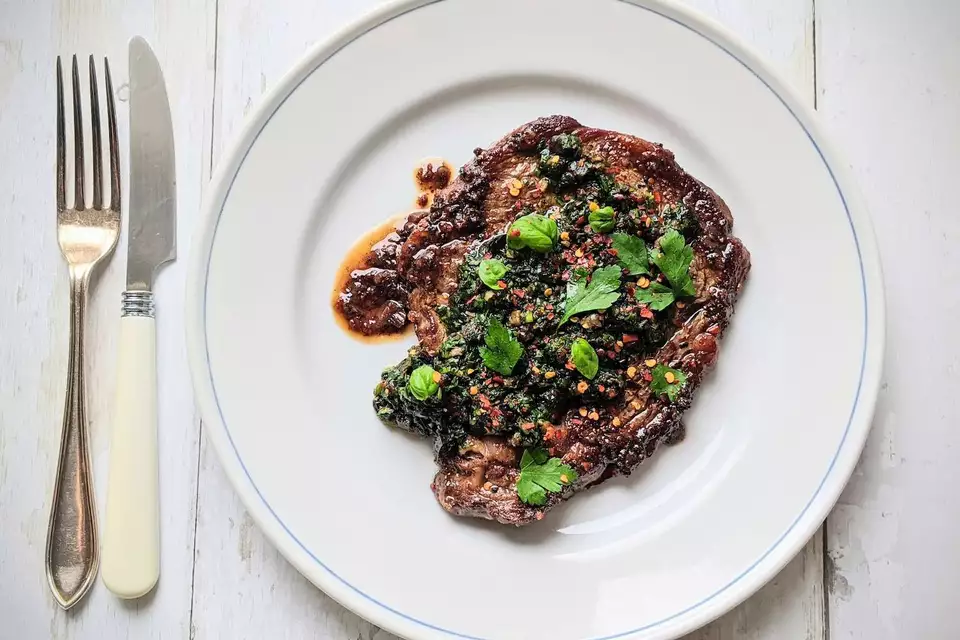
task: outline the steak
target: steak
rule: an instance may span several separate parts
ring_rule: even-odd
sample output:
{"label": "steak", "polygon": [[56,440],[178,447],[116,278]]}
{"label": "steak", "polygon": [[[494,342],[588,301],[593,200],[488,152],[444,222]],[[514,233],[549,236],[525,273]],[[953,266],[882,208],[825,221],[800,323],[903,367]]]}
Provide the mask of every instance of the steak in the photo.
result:
{"label": "steak", "polygon": [[[461,282],[463,262],[479,242],[498,237],[524,211],[543,211],[563,203],[563,197],[547,187],[538,166],[541,151],[561,134],[572,134],[579,140],[583,158],[602,160],[607,174],[619,183],[654,189],[658,211],[681,205],[691,221],[684,233],[694,254],[689,269],[695,294],[671,311],[669,330],[653,352],[631,355],[627,383],[613,401],[572,408],[545,429],[542,446],[576,472],[578,478],[557,492],[547,493],[544,504],[529,504],[520,499],[516,488],[522,447],[512,438],[494,433],[472,433],[453,451],[438,450],[439,471],[431,485],[441,506],[452,514],[485,518],[517,526],[542,518],[544,513],[580,490],[619,475],[626,475],[654,453],[660,444],[682,437],[682,415],[689,407],[704,376],[717,360],[719,339],[725,330],[750,267],[750,253],[731,232],[732,216],[722,198],[677,165],[673,153],[658,144],[622,133],[586,127],[566,115],[539,118],[518,128],[488,148],[474,150],[474,158],[461,169],[452,183],[437,194],[429,212],[410,221],[394,236],[388,265],[393,275],[377,272],[370,277],[392,278],[392,291],[410,292],[403,304],[426,356],[437,353],[449,336],[444,315]],[[685,372],[687,382],[673,399],[653,392],[645,363],[651,360]],[[518,182],[535,185],[517,195],[510,187]],[[392,303],[384,316],[396,319],[397,305]],[[571,176],[586,164],[570,163]]]}

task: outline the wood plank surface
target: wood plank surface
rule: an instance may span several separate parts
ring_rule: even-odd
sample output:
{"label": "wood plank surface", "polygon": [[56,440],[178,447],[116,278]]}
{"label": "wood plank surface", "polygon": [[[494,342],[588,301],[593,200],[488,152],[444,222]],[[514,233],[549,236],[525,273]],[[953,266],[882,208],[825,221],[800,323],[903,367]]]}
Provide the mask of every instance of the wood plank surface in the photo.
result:
{"label": "wood plank surface", "polygon": [[854,476],[828,521],[827,585],[829,590],[830,636],[833,640],[951,639],[960,637],[954,602],[960,583],[960,545],[956,544],[960,505],[955,496],[960,476],[960,396],[954,390],[960,382],[960,359],[955,331],[960,303],[960,218],[953,189],[960,171],[960,4],[940,0],[906,1],[835,0],[818,3],[818,61],[819,105],[828,128],[850,161],[875,224],[884,269],[888,319],[885,372],[871,436]]}

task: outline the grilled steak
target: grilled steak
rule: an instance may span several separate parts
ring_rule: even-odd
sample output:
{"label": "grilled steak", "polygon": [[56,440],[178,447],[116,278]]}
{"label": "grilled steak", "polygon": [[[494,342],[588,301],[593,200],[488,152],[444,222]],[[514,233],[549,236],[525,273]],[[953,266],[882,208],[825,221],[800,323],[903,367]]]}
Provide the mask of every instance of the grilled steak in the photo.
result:
{"label": "grilled steak", "polygon": [[[385,372],[374,403],[382,419],[436,439],[440,469],[432,485],[439,502],[448,512],[518,525],[542,518],[545,512],[579,490],[616,475],[627,475],[662,443],[681,434],[681,420],[706,372],[717,360],[718,344],[750,267],[749,251],[731,234],[732,216],[721,198],[678,166],[672,153],[659,145],[621,133],[584,127],[571,117],[553,116],[526,123],[487,149],[479,149],[450,185],[437,194],[429,213],[406,224],[391,241],[387,273],[370,275],[391,281],[388,312],[375,317],[396,319],[398,306],[407,310],[420,342],[405,362]],[[678,233],[690,267],[685,291],[665,269],[631,271],[593,215],[603,203],[620,234],[645,238],[652,252],[662,256],[665,233]],[[480,318],[500,317],[525,350],[525,358],[508,376],[485,368],[474,354],[486,348]],[[593,283],[604,264],[624,267],[616,301],[560,322],[566,304],[569,308],[572,282]],[[543,253],[505,248],[504,232],[520,215],[541,213],[561,224],[556,250]],[[521,453],[535,448],[574,471],[536,500],[518,494]],[[474,275],[480,262],[497,257],[511,260],[508,274],[525,283],[520,289],[480,283]],[[571,339],[588,339],[601,364],[591,377],[570,356]],[[437,366],[436,385],[411,396],[415,364]],[[646,296],[651,290],[676,301]]]}

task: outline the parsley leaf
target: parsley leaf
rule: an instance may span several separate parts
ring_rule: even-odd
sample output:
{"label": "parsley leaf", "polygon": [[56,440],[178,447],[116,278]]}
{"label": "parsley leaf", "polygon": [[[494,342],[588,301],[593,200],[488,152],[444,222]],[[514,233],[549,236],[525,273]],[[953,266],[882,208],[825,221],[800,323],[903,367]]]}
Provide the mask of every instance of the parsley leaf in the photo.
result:
{"label": "parsley leaf", "polygon": [[478,275],[482,282],[491,289],[498,290],[506,287],[501,281],[509,268],[501,261],[496,259],[486,259],[481,261],[477,269]]}
{"label": "parsley leaf", "polygon": [[646,304],[654,311],[660,311],[664,309],[674,302],[675,296],[673,290],[657,282],[651,282],[647,289],[637,288],[635,294],[636,299],[640,302]]}
{"label": "parsley leaf", "polygon": [[541,505],[545,503],[547,492],[557,493],[562,491],[563,487],[577,480],[578,475],[570,466],[563,464],[560,458],[550,458],[547,452],[542,449],[525,449],[520,462],[521,471],[516,484],[518,497],[525,503],[533,505]]}
{"label": "parsley leaf", "polygon": [[528,247],[540,253],[550,252],[554,247],[558,238],[557,223],[551,218],[538,214],[529,214],[519,218],[512,223],[507,233],[507,244],[510,249],[518,249]]}
{"label": "parsley leaf", "polygon": [[612,236],[612,247],[617,253],[617,257],[620,264],[631,275],[649,274],[649,260],[647,247],[643,239],[631,234],[615,233]]}
{"label": "parsley leaf", "polygon": [[693,256],[693,251],[691,246],[685,243],[684,237],[675,230],[671,229],[659,239],[659,249],[652,254],[651,261],[664,273],[676,296],[695,296],[695,289],[689,273],[689,269]]}
{"label": "parsley leaf", "polygon": [[441,393],[439,384],[440,374],[433,369],[430,365],[422,365],[411,373],[408,383],[408,389],[415,398],[420,401],[424,401],[433,396],[440,397]]}
{"label": "parsley leaf", "polygon": [[592,380],[596,375],[598,371],[599,365],[598,355],[592,346],[584,338],[577,338],[573,343],[571,349],[571,360],[578,371],[587,378]]}
{"label": "parsley leaf", "polygon": [[590,212],[588,219],[591,229],[596,233],[605,233],[611,231],[615,226],[615,213],[612,207],[608,206]]}
{"label": "parsley leaf", "polygon": [[619,292],[621,273],[620,267],[612,265],[596,269],[592,274],[588,284],[582,272],[575,273],[570,279],[567,284],[564,314],[559,324],[563,325],[574,315],[588,311],[608,309],[620,296]]}
{"label": "parsley leaf", "polygon": [[652,369],[652,379],[650,387],[653,392],[659,395],[666,394],[671,402],[675,401],[677,396],[687,381],[687,376],[681,371],[659,364]]}
{"label": "parsley leaf", "polygon": [[490,319],[485,337],[486,346],[479,349],[484,363],[487,367],[504,375],[510,375],[523,353],[523,347],[514,337],[508,329],[498,319]]}

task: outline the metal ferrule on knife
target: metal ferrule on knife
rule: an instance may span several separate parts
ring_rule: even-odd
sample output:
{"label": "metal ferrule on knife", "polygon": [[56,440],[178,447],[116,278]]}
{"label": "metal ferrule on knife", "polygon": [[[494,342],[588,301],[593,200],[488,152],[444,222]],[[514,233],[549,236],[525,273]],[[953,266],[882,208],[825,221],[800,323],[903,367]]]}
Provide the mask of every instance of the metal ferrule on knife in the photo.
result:
{"label": "metal ferrule on knife", "polygon": [[126,291],[122,293],[121,304],[121,317],[136,316],[153,318],[155,313],[154,299],[152,291]]}

